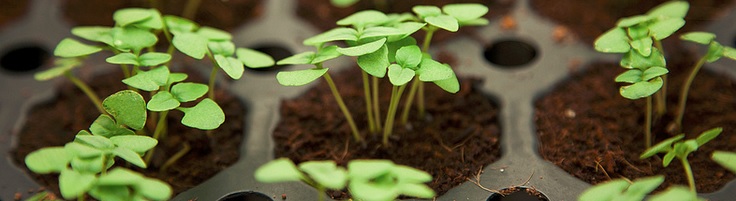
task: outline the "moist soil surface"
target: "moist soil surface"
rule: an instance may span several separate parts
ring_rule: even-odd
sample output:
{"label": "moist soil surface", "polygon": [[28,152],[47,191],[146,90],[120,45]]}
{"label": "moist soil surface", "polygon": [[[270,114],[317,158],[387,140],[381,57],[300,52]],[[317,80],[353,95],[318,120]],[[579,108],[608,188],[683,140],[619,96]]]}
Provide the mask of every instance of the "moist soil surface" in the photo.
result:
{"label": "moist soil surface", "polygon": [[[540,142],[539,150],[543,158],[555,164],[576,177],[593,184],[623,177],[633,179],[656,175],[666,175],[665,182],[659,189],[675,184],[684,185],[688,183],[681,163],[676,159],[666,168],[662,168],[662,161],[658,156],[639,160],[639,155],[645,151],[644,139],[645,99],[631,100],[621,97],[619,93],[620,84],[614,83],[613,78],[625,70],[616,63],[594,63],[584,72],[577,73],[536,102],[536,124]],[[688,157],[693,170],[698,192],[705,193],[716,191],[734,178],[734,174],[726,170],[711,160],[710,155],[715,150],[736,151],[736,104],[736,83],[730,78],[724,75],[708,71],[706,66],[696,77],[691,87],[687,103],[682,132],[686,134],[686,139],[693,139],[706,130],[717,127],[723,127],[723,131],[719,137],[709,142]],[[682,83],[696,60],[682,52],[668,57],[668,67],[667,114],[653,124],[653,144],[680,133],[667,133],[666,126],[674,118]]]}
{"label": "moist soil surface", "polygon": [[30,1],[5,0],[0,0],[0,5],[2,5],[0,8],[0,31],[7,24],[15,20],[17,20],[24,14],[26,14],[29,9]]}
{"label": "moist soil surface", "polygon": [[[183,113],[176,111],[170,112],[168,116],[168,133],[164,140],[160,140],[151,163],[147,169],[141,169],[134,166],[125,164],[123,160],[117,160],[115,164],[125,166],[151,177],[157,178],[171,185],[175,195],[199,184],[224,169],[235,163],[239,157],[239,148],[243,137],[245,108],[241,102],[224,90],[216,90],[216,100],[226,114],[226,120],[219,128],[213,131],[211,137],[204,131],[184,126],[180,123]],[[53,190],[58,195],[58,174],[45,174],[41,175],[33,173],[25,166],[24,159],[27,154],[44,147],[55,146],[61,146],[72,141],[79,130],[87,130],[91,124],[100,114],[85,95],[77,88],[65,80],[55,98],[32,108],[20,133],[16,149],[12,151],[15,163],[31,175],[36,181],[47,189]],[[88,83],[97,93],[101,99],[126,88],[121,82],[122,74],[119,70],[115,72],[98,76]],[[188,144],[192,149],[165,171],[158,172],[163,163],[183,148],[184,144]],[[185,82],[207,83],[202,78],[191,71],[186,71],[190,76]],[[155,125],[155,120],[149,115],[147,125],[147,133],[151,134]],[[148,100],[147,93],[142,93]],[[194,105],[182,105],[188,107]]]}
{"label": "moist soil surface", "polygon": [[[298,98],[283,101],[280,108],[281,119],[273,134],[276,142],[275,157],[290,157],[296,164],[311,160],[333,160],[344,166],[351,159],[388,159],[400,164],[424,170],[433,176],[433,180],[427,184],[440,195],[463,182],[485,166],[500,157],[499,141],[498,108],[489,98],[473,86],[479,82],[461,78],[461,90],[456,94],[447,93],[432,83],[426,85],[426,107],[429,115],[425,118],[419,119],[413,109],[408,126],[396,126],[388,147],[381,145],[381,133],[368,134],[363,87],[358,67],[332,76],[342,96],[366,142],[358,143],[353,139],[349,128],[326,83],[320,79],[320,83]],[[384,122],[389,102],[391,87],[385,78],[381,85],[380,103]],[[345,192],[330,192],[332,198],[343,199],[348,198]],[[397,115],[397,123],[400,116],[408,90],[404,94]]]}
{"label": "moist soil surface", "polygon": [[[646,1],[638,0],[589,0],[585,1],[573,0],[531,0],[530,7],[537,13],[554,21],[570,29],[583,42],[592,46],[595,39],[600,35],[613,27],[620,18],[643,14],[655,7],[670,0],[650,0]],[[685,18],[686,24],[684,28],[679,32],[683,33],[689,31],[693,31],[697,28],[709,24],[713,19],[726,14],[731,10],[733,0],[698,0],[696,1],[689,1],[690,5],[690,10]]]}

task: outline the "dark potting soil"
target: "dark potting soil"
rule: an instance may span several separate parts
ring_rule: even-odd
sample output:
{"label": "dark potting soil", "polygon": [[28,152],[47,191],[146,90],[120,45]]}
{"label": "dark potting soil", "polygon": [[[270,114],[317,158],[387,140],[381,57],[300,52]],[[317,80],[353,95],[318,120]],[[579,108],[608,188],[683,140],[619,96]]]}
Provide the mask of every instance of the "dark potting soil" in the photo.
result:
{"label": "dark potting soil", "polygon": [[30,1],[5,0],[0,0],[0,5],[2,5],[0,8],[0,30],[7,24],[19,18],[29,10]]}
{"label": "dark potting soil", "polygon": [[[644,139],[645,99],[632,101],[619,96],[619,85],[613,81],[614,77],[625,70],[616,63],[594,63],[584,72],[577,73],[536,102],[537,111],[535,116],[540,143],[539,150],[543,158],[555,164],[574,176],[590,183],[595,184],[622,177],[632,179],[656,175],[666,175],[665,183],[659,189],[675,184],[688,185],[681,163],[676,159],[666,168],[662,167],[662,159],[655,157],[640,160],[639,155],[645,150]],[[694,172],[698,192],[704,193],[716,191],[734,178],[734,174],[726,170],[711,160],[710,155],[715,150],[736,151],[736,100],[736,82],[725,75],[711,72],[704,68],[696,77],[691,87],[683,123],[686,139],[693,139],[706,130],[717,127],[723,127],[723,131],[719,137],[706,144],[688,158]],[[653,144],[675,135],[667,132],[666,127],[674,118],[682,83],[696,60],[682,52],[668,57],[669,70],[667,97],[667,114],[653,125]]]}
{"label": "dark potting soil", "polygon": [[[590,0],[586,1],[572,0],[531,0],[530,5],[533,10],[537,13],[554,21],[566,27],[576,34],[584,43],[592,45],[595,39],[604,32],[615,26],[618,19],[631,16],[643,14],[660,4],[670,0],[651,0],[647,1],[635,0]],[[733,0],[697,0],[695,1],[689,1],[690,5],[690,10],[685,18],[686,22],[685,26],[680,32],[694,31],[697,28],[709,24],[713,19],[726,14],[731,10]]]}
{"label": "dark potting soil", "polygon": [[[196,22],[203,26],[208,26],[221,29],[228,31],[232,31],[247,21],[259,17],[263,12],[262,0],[234,0],[220,1],[202,0],[194,20]],[[113,26],[114,22],[112,17],[114,12],[119,9],[133,7],[139,7],[146,8],[151,7],[148,0],[107,0],[103,1],[91,0],[66,0],[63,11],[65,16],[72,21],[72,26]],[[165,15],[171,15],[182,16],[183,11],[188,1],[176,0],[159,0],[157,8]]]}
{"label": "dark potting soil", "polygon": [[[207,132],[185,126],[180,123],[183,113],[176,111],[170,112],[168,116],[168,133],[164,140],[159,141],[152,162],[147,169],[141,169],[127,164],[121,160],[116,161],[116,165],[122,165],[140,172],[150,177],[155,177],[171,185],[175,195],[199,184],[224,169],[235,163],[239,157],[239,148],[243,137],[245,108],[241,102],[223,89],[217,88],[216,93],[216,100],[226,114],[226,121],[208,137]],[[34,107],[27,116],[25,124],[19,134],[18,145],[12,152],[16,164],[30,174],[40,184],[58,194],[58,174],[36,174],[27,169],[24,162],[25,156],[31,152],[44,147],[55,146],[61,146],[73,140],[78,131],[83,129],[87,130],[91,124],[100,114],[84,94],[72,84],[65,82],[60,87],[55,99]],[[122,72],[116,72],[98,76],[88,83],[97,93],[101,99],[126,88],[120,81],[122,77]],[[183,148],[184,144],[188,144],[192,149],[164,172],[158,172],[164,162]],[[207,83],[193,71],[186,71],[190,76],[186,82]],[[155,125],[155,120],[149,115],[147,125],[147,133],[153,133],[152,129]],[[146,98],[148,93],[142,93]]]}
{"label": "dark potting soil", "polygon": [[[276,142],[275,157],[289,157],[297,163],[313,160],[333,160],[343,166],[352,159],[389,159],[397,163],[424,170],[434,177],[428,185],[440,194],[458,185],[500,156],[499,141],[498,108],[489,98],[473,87],[479,82],[466,79],[461,80],[461,90],[456,94],[447,93],[433,84],[426,84],[426,106],[429,116],[425,119],[419,119],[414,109],[407,127],[396,125],[388,148],[381,144],[381,134],[368,134],[363,87],[359,71],[353,69],[333,75],[336,84],[359,129],[367,142],[361,145],[353,139],[350,130],[327,85],[320,78],[320,83],[296,99],[283,101],[281,107],[281,120],[275,130],[273,136]],[[386,109],[389,104],[391,85],[384,79],[381,85],[380,104],[382,108],[382,121],[385,121]],[[347,196],[344,192],[331,192],[331,197],[343,199]],[[398,122],[408,90],[404,94],[397,115]]]}

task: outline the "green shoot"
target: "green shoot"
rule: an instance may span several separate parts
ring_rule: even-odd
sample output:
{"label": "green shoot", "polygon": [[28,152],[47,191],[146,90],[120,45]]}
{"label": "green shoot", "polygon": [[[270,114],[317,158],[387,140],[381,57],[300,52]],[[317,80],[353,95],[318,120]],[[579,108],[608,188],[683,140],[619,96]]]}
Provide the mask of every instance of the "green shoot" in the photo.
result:
{"label": "green shoot", "polygon": [[[633,182],[625,179],[616,179],[593,186],[582,193],[578,198],[579,201],[642,201],[650,193],[660,185],[664,180],[664,176],[653,176],[638,179]],[[655,201],[669,201],[673,200],[682,201],[699,201],[705,199],[698,198],[696,193],[688,190],[686,187],[678,186],[673,186],[660,193],[650,196],[648,200]]]}
{"label": "green shoot", "polygon": [[281,159],[274,160],[258,168],[255,173],[256,180],[266,183],[297,181],[301,181],[311,186],[319,191],[318,198],[319,201],[323,201],[325,192],[327,189],[338,190],[343,189],[347,183],[348,177],[347,171],[342,167],[338,167],[334,161],[312,161],[301,163],[298,168],[292,161],[287,158],[279,158]]}
{"label": "green shoot", "polygon": [[663,141],[651,147],[639,156],[642,159],[656,155],[658,153],[666,153],[663,159],[663,166],[667,167],[674,158],[678,158],[681,162],[685,170],[688,180],[690,191],[696,192],[695,182],[691,168],[687,158],[689,154],[695,151],[704,144],[715,138],[722,132],[722,128],[715,128],[702,133],[695,139],[681,141],[684,137],[684,133]]}
{"label": "green shoot", "polygon": [[715,151],[714,153],[713,151],[711,158],[716,162],[733,172],[736,173],[736,153],[732,152],[720,151]]}

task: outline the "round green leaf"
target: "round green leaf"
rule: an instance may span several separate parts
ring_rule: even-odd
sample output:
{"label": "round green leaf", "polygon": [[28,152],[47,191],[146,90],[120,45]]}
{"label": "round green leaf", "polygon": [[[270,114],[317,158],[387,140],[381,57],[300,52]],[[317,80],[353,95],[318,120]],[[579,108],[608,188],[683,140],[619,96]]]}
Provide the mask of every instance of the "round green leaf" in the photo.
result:
{"label": "round green leaf", "polygon": [[344,188],[348,179],[346,171],[341,167],[337,167],[335,161],[309,161],[303,163],[299,165],[299,168],[317,183],[327,188],[332,189],[338,190]]}
{"label": "round green leaf", "polygon": [[70,142],[66,144],[65,144],[64,148],[70,153],[71,153],[76,157],[87,159],[91,158],[100,157],[104,152],[101,150],[78,142]]}
{"label": "round green leaf", "polygon": [[721,58],[724,54],[725,48],[720,43],[716,42],[713,42],[709,44],[709,46],[708,51],[705,56],[706,57],[706,61],[710,63],[713,62],[714,62]]}
{"label": "round green leaf", "polygon": [[64,147],[46,147],[32,152],[25,157],[25,163],[30,170],[36,173],[43,174],[53,173],[60,172],[65,169],[66,169],[72,158],[72,154],[67,152]]}
{"label": "round green leaf", "polygon": [[311,64],[315,64],[316,65],[323,62],[342,56],[342,54],[337,51],[338,46],[334,45],[329,45],[331,46],[324,47],[320,49],[319,50],[314,56],[314,57],[310,62]]}
{"label": "round green leaf", "polygon": [[164,66],[160,66],[152,69],[148,71],[140,71],[135,75],[125,79],[122,82],[132,87],[146,91],[154,91],[159,90],[160,86],[165,86],[168,82],[168,78],[170,73],[168,67]]}
{"label": "round green leaf", "polygon": [[131,130],[126,128],[119,125],[109,116],[105,114],[101,114],[90,126],[89,129],[94,135],[98,135],[106,137],[110,137],[120,135],[131,135],[136,134]]}
{"label": "round green leaf", "polygon": [[360,181],[351,180],[349,184],[349,190],[354,198],[358,200],[374,200],[378,201],[391,200],[395,200],[399,196],[399,192],[398,185],[380,185],[369,181],[359,180]]}
{"label": "round green leaf", "polygon": [[81,66],[81,61],[76,58],[61,58],[54,61],[55,66],[47,70],[39,72],[34,75],[34,79],[40,81],[44,81],[59,77],[70,71],[75,68]]}
{"label": "round green leaf", "polygon": [[616,27],[606,32],[600,36],[595,40],[594,46],[597,51],[607,53],[622,53],[629,52],[631,47],[628,42],[628,37],[625,30],[618,27]]}
{"label": "round green leaf", "polygon": [[396,175],[400,183],[423,183],[428,182],[432,180],[432,176],[429,174],[423,171],[407,166],[399,165],[395,165],[391,170],[392,174]]}
{"label": "round green leaf", "polygon": [[302,173],[298,170],[296,166],[290,159],[286,158],[280,158],[269,162],[261,166],[255,171],[254,175],[256,180],[260,182],[269,183],[283,182],[294,181],[300,181],[303,177]]}
{"label": "round green leaf", "polygon": [[713,151],[711,158],[716,162],[722,166],[728,169],[732,172],[736,173],[736,153],[732,152],[720,151],[715,151],[714,153]]}
{"label": "round green leaf", "polygon": [[372,27],[366,28],[360,36],[359,39],[362,39],[374,37],[385,37],[397,35],[404,35],[405,31],[402,30],[397,28],[392,27],[378,26],[374,26],[376,27]]}
{"label": "round green leaf", "polygon": [[136,199],[140,197],[132,194],[131,190],[128,186],[116,185],[100,185],[99,183],[89,191],[89,195],[94,198],[98,200],[113,201],[125,201],[130,200],[143,201],[140,199]]}
{"label": "round green leaf", "polygon": [[293,71],[283,71],[278,73],[276,78],[278,82],[282,85],[287,86],[301,86],[310,83],[315,80],[319,78],[327,72],[328,68],[322,68],[318,69],[314,68],[312,69],[301,70]]}
{"label": "round green leaf", "polygon": [[389,173],[395,164],[388,160],[378,160],[362,159],[357,160],[352,160],[347,164],[348,170],[349,178],[353,179],[362,180],[370,180],[385,174]]}
{"label": "round green leaf", "polygon": [[360,56],[357,58],[357,62],[361,69],[367,73],[371,75],[379,78],[383,78],[385,76],[387,69],[390,64],[388,58],[388,49],[385,45],[375,52]]}
{"label": "round green leaf", "polygon": [[106,175],[100,176],[98,180],[98,185],[111,186],[125,186],[134,185],[142,181],[145,178],[141,174],[127,169],[118,167],[108,171]]}
{"label": "round green leaf", "polygon": [[165,63],[170,61],[171,57],[172,56],[166,53],[154,52],[149,52],[142,55],[138,58],[140,66],[157,66]]}
{"label": "round green leaf", "polygon": [[641,24],[648,21],[653,19],[653,17],[652,16],[644,15],[635,15],[637,16],[633,16],[620,19],[617,23],[617,27],[622,27],[622,28],[626,27],[630,27]]}
{"label": "round green leaf", "polygon": [[415,75],[415,71],[411,69],[407,68],[403,68],[400,66],[396,64],[391,64],[388,68],[388,76],[391,83],[395,86],[400,86],[404,85],[413,79]]}
{"label": "round green leaf", "polygon": [[436,6],[424,5],[420,5],[412,7],[412,11],[417,14],[420,18],[425,18],[431,16],[437,16],[442,14],[442,12],[440,8]]}
{"label": "round green leaf", "polygon": [[93,26],[83,26],[79,27],[76,27],[71,30],[72,34],[87,40],[104,43],[108,45],[112,45],[111,27]]}
{"label": "round green leaf", "polygon": [[578,201],[610,201],[621,194],[624,190],[630,186],[629,182],[625,180],[621,179],[614,179],[616,180],[611,180],[594,186],[586,190],[578,197]]}
{"label": "round green leaf", "polygon": [[212,41],[208,42],[208,47],[212,54],[219,55],[228,56],[226,57],[232,56],[235,52],[235,45],[233,42],[229,41]]}
{"label": "round green leaf", "polygon": [[119,27],[115,27],[111,32],[113,40],[113,44],[116,48],[124,50],[132,50],[137,52],[144,48],[150,47],[156,44],[158,40],[156,35],[146,30],[134,27],[125,27],[123,28]]}
{"label": "round green leaf", "polygon": [[434,191],[430,188],[423,184],[407,183],[402,183],[396,188],[398,188],[398,192],[403,195],[415,197],[428,199],[432,198],[436,195]]}
{"label": "round green leaf", "polygon": [[311,64],[312,59],[316,56],[314,52],[304,52],[299,54],[293,55],[291,56],[278,61],[276,64],[279,65],[292,65],[307,64]]}
{"label": "round green leaf", "polygon": [[171,90],[171,94],[174,98],[180,102],[186,102],[193,101],[201,97],[206,94],[209,89],[207,85],[198,83],[184,82],[185,83],[180,83],[173,86]]}
{"label": "round green leaf", "polygon": [[684,18],[689,10],[689,3],[686,1],[669,1],[658,6],[650,10],[647,15],[654,17],[663,18],[663,17],[672,18]]}
{"label": "round green leaf", "polygon": [[204,37],[197,34],[191,33],[182,33],[174,36],[172,40],[172,44],[180,51],[185,54],[196,59],[202,59],[207,52],[208,48],[207,44],[208,44],[207,38]]}
{"label": "round green leaf", "polygon": [[432,82],[444,90],[450,93],[457,93],[460,89],[459,81],[458,80],[454,72],[450,78]]}
{"label": "round green leaf", "polygon": [[644,81],[648,81],[657,77],[659,77],[665,75],[669,72],[667,68],[655,66],[656,67],[647,68],[649,69],[645,70],[641,76],[641,80]]}
{"label": "round green leaf", "polygon": [[139,66],[138,58],[134,54],[126,52],[122,53],[120,53],[113,56],[106,58],[106,62],[113,64],[127,64],[132,65]]}
{"label": "round green leaf", "polygon": [[374,52],[381,48],[385,43],[388,40],[385,38],[381,38],[381,39],[371,42],[351,47],[345,48],[337,48],[337,52],[338,52],[345,55],[352,56],[359,56]]}
{"label": "round green leaf", "polygon": [[214,57],[218,65],[227,75],[233,79],[239,79],[242,77],[244,70],[244,63],[239,60],[235,58],[231,57],[227,57],[220,55],[215,55]]}
{"label": "round green leaf", "polygon": [[180,106],[180,101],[179,101],[170,93],[165,91],[161,91],[152,96],[151,100],[148,102],[147,107],[148,110],[154,111],[158,112],[171,110],[176,108]]}
{"label": "round green leaf", "polygon": [[405,22],[400,24],[399,24],[395,27],[397,28],[404,34],[400,35],[393,35],[388,37],[388,42],[393,42],[401,40],[406,38],[410,38],[414,39],[411,37],[406,37],[416,32],[422,28],[426,25],[426,23],[412,22]]}
{"label": "round green leaf", "polygon": [[225,118],[224,112],[222,110],[219,105],[212,100],[208,98],[206,98],[193,107],[189,108],[184,108],[180,107],[178,109],[185,113],[184,118],[180,121],[187,126],[204,130],[212,130],[217,128],[224,122]]}
{"label": "round green leaf", "polygon": [[416,72],[418,75],[419,80],[426,82],[430,82],[443,80],[451,78],[454,74],[451,68],[436,61],[430,58],[426,58],[422,60],[420,67]]}
{"label": "round green leaf", "polygon": [[648,194],[658,187],[665,180],[664,176],[656,176],[641,178],[634,181],[625,192],[626,195],[629,196],[638,198],[638,200],[641,200]]}
{"label": "round green leaf", "polygon": [[345,41],[343,40],[352,41],[358,41],[358,34],[355,29],[342,27],[338,27],[308,38],[303,41],[303,44],[306,45],[314,46],[328,42],[335,41]]}
{"label": "round green leaf", "polygon": [[651,38],[647,37],[636,40],[630,42],[631,47],[637,51],[641,55],[646,57],[650,56],[653,48],[652,47],[653,42]]}
{"label": "round green leaf", "polygon": [[169,78],[167,84],[170,85],[174,83],[180,82],[186,80],[188,77],[188,75],[184,73],[170,73]]}
{"label": "round green leaf", "polygon": [[194,30],[199,28],[198,24],[188,19],[176,16],[170,15],[168,15],[163,17],[168,29],[175,35],[177,35],[183,33],[188,33],[194,31]]}
{"label": "round green leaf", "polygon": [[149,150],[156,146],[158,142],[156,139],[147,136],[135,135],[127,135],[123,136],[116,136],[109,138],[113,143],[119,147],[125,148],[140,154],[144,153]]}
{"label": "round green leaf", "polygon": [[96,178],[94,174],[76,172],[76,171],[66,168],[59,174],[59,189],[62,195],[66,199],[72,199],[84,194],[86,192],[91,189],[95,182]]}
{"label": "round green leaf", "polygon": [[351,25],[355,27],[364,27],[368,25],[373,25],[380,24],[390,19],[383,13],[375,10],[363,10],[365,11],[360,11],[338,21],[337,20],[337,24],[345,26],[347,25]]}
{"label": "round green leaf", "polygon": [[146,168],[147,167],[145,163],[139,154],[129,149],[120,147],[116,147],[118,148],[113,149],[112,153],[117,156],[132,164],[142,168]]}
{"label": "round green leaf", "polygon": [[647,200],[650,201],[695,201],[704,200],[698,198],[696,193],[683,186],[672,186],[663,192],[653,195]]}
{"label": "round green leaf", "polygon": [[635,83],[631,85],[620,87],[620,93],[623,97],[634,100],[650,96],[662,88],[663,82],[662,78],[658,77],[649,81],[643,81]]}
{"label": "round green leaf", "polygon": [[98,47],[84,44],[74,39],[69,38],[65,38],[57,45],[54,51],[54,55],[60,57],[66,57],[64,58],[84,56],[89,55],[101,51],[102,49]]}
{"label": "round green leaf", "polygon": [[120,124],[125,125],[135,130],[140,130],[144,127],[146,119],[146,104],[142,96],[136,92],[131,90],[124,90],[111,95],[104,100],[102,104],[106,111]]}
{"label": "round green leaf", "polygon": [[159,30],[163,28],[163,24],[164,24],[161,14],[158,10],[154,9],[148,9],[148,10],[151,14],[151,18],[135,23],[136,26],[150,29]]}
{"label": "round green leaf", "polygon": [[458,30],[459,26],[457,19],[451,16],[447,15],[440,15],[436,16],[432,16],[424,18],[425,22],[426,22],[432,25],[443,29],[451,32],[455,32]]}
{"label": "round green leaf", "polygon": [[125,8],[123,9],[118,10],[113,14],[113,18],[117,25],[121,26],[125,26],[138,22],[143,21],[152,17],[152,13],[149,9],[137,8]]}
{"label": "round green leaf", "polygon": [[405,46],[398,49],[395,56],[397,64],[404,68],[414,68],[418,66],[421,62],[423,57],[421,51],[419,47],[415,45],[411,45],[409,46]]}
{"label": "round green leaf", "polygon": [[714,40],[715,40],[716,36],[715,34],[706,32],[689,32],[687,33],[682,35],[679,37],[683,40],[689,41],[701,44],[706,45],[710,43]]}
{"label": "round green leaf", "polygon": [[633,83],[640,82],[642,79],[642,71],[638,69],[631,69],[622,73],[615,78],[615,82]]}
{"label": "round green leaf", "polygon": [[[99,173],[102,171],[103,157],[97,157],[85,159],[77,157],[72,158],[72,159],[70,164],[75,171],[89,173]],[[107,167],[105,167],[105,169],[110,168],[113,164],[114,166],[114,157],[107,157]]]}
{"label": "round green leaf", "polygon": [[624,55],[620,62],[620,65],[625,68],[636,68],[643,71],[651,67],[655,66],[659,66],[661,67],[666,66],[666,62],[664,57],[658,49],[654,48],[651,53],[648,57],[643,56],[635,51],[630,51],[625,54]]}
{"label": "round green leaf", "polygon": [[642,159],[650,157],[658,153],[664,153],[669,151],[670,150],[673,143],[684,138],[684,134],[681,134],[674,137],[666,139],[666,140],[660,142],[646,150],[645,152],[640,155],[640,159]]}
{"label": "round green leaf", "polygon": [[733,60],[736,60],[736,49],[735,49],[731,47],[727,47],[727,45],[724,49],[723,56],[724,56]]}
{"label": "round green leaf", "polygon": [[206,38],[211,41],[218,41],[231,40],[232,38],[231,34],[225,31],[216,28],[210,27],[205,26],[198,29],[197,34]]}
{"label": "round green leaf", "polygon": [[664,38],[668,37],[684,26],[685,22],[685,20],[681,18],[668,18],[670,19],[660,20],[656,21],[655,23],[649,26],[650,33],[655,39],[660,40],[664,39]]}
{"label": "round green leaf", "polygon": [[137,193],[139,193],[145,197],[152,200],[159,201],[163,201],[168,200],[171,198],[173,191],[171,187],[166,183],[156,179],[145,178],[138,182],[134,187]]}
{"label": "round green leaf", "polygon": [[482,4],[468,3],[464,3],[462,4],[449,4],[442,7],[442,11],[447,14],[455,18],[460,22],[470,21],[479,18],[488,13],[488,8]]}
{"label": "round green leaf", "polygon": [[79,142],[92,147],[105,150],[114,148],[115,147],[113,143],[107,138],[102,136],[92,135],[76,135],[75,138],[74,142]]}
{"label": "round green leaf", "polygon": [[[416,40],[412,37],[406,37],[400,40],[386,43],[386,45],[388,49],[388,56],[389,62],[396,62],[396,53],[398,49],[407,46],[415,45],[417,44]],[[426,57],[430,57],[432,56],[428,56]],[[422,56],[425,57],[425,55]]]}
{"label": "round green leaf", "polygon": [[236,52],[237,58],[246,66],[250,68],[260,68],[273,66],[275,62],[271,56],[267,54],[251,49],[247,48],[238,48]]}

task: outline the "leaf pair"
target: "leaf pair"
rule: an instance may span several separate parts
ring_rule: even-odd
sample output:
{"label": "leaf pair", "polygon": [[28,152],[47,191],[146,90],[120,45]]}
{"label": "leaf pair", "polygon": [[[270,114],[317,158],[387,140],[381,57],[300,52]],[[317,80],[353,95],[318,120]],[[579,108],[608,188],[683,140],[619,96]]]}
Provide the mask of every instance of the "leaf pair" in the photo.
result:
{"label": "leaf pair", "polygon": [[289,158],[281,158],[272,161],[258,168],[255,173],[256,180],[268,183],[296,181],[304,181],[312,185],[318,189],[326,188],[335,190],[339,190],[345,187],[348,179],[346,170],[343,168],[336,165],[334,161],[312,161],[301,163],[298,168]]}
{"label": "leaf pair", "polygon": [[412,8],[413,12],[417,14],[419,18],[423,19],[423,21],[433,26],[452,32],[456,32],[460,26],[484,25],[489,23],[486,19],[481,17],[488,12],[488,8],[480,4],[448,4],[441,8],[434,6],[416,6]]}
{"label": "leaf pair", "polygon": [[433,82],[445,90],[451,93],[456,93],[459,89],[459,83],[453,71],[448,65],[440,63],[432,59],[430,55],[422,53],[418,46],[414,45],[402,47],[396,51],[395,59],[396,63],[392,64],[388,67],[388,76],[391,83],[396,86],[404,85],[417,76],[420,81],[429,82]]}
{"label": "leaf pair", "polygon": [[631,69],[621,74],[615,78],[615,82],[620,82],[631,83],[631,85],[623,86],[620,89],[620,94],[624,97],[630,99],[637,99],[650,96],[658,91],[662,88],[663,84],[663,80],[660,76],[664,75],[668,73],[667,69],[663,67],[652,67],[643,71],[640,69]]}
{"label": "leaf pair", "polygon": [[695,151],[704,144],[708,142],[718,136],[722,132],[722,128],[717,128],[711,129],[700,134],[696,139],[692,139],[684,141],[679,141],[684,138],[684,133],[671,138],[665,140],[651,147],[639,156],[642,159],[650,157],[658,153],[666,153],[663,159],[663,166],[667,167],[675,157],[681,160],[687,160],[687,156],[691,153]]}
{"label": "leaf pair", "polygon": [[689,41],[709,46],[708,50],[705,56],[704,56],[707,62],[711,63],[716,61],[724,56],[731,59],[736,60],[736,49],[732,48],[733,47],[724,46],[716,41],[715,38],[716,38],[715,34],[710,33],[706,32],[688,32],[690,33],[683,34],[680,39],[684,40]]}
{"label": "leaf pair", "polygon": [[63,197],[67,199],[72,199],[86,193],[99,200],[168,200],[172,194],[172,189],[165,183],[157,179],[147,178],[139,173],[123,168],[115,168],[107,174],[98,176],[94,174],[77,172],[70,169],[65,169],[60,173],[59,180],[60,190]]}
{"label": "leaf pair", "polygon": [[[632,182],[622,179],[616,179],[596,185],[588,189],[578,197],[579,201],[638,201],[644,200],[644,198],[661,184],[664,180],[664,176],[652,176],[638,179]],[[673,186],[662,192],[651,196],[646,200],[655,201],[670,201],[674,200],[685,201],[698,201],[703,199],[697,197],[696,193],[689,190],[688,188],[680,186]]]}

